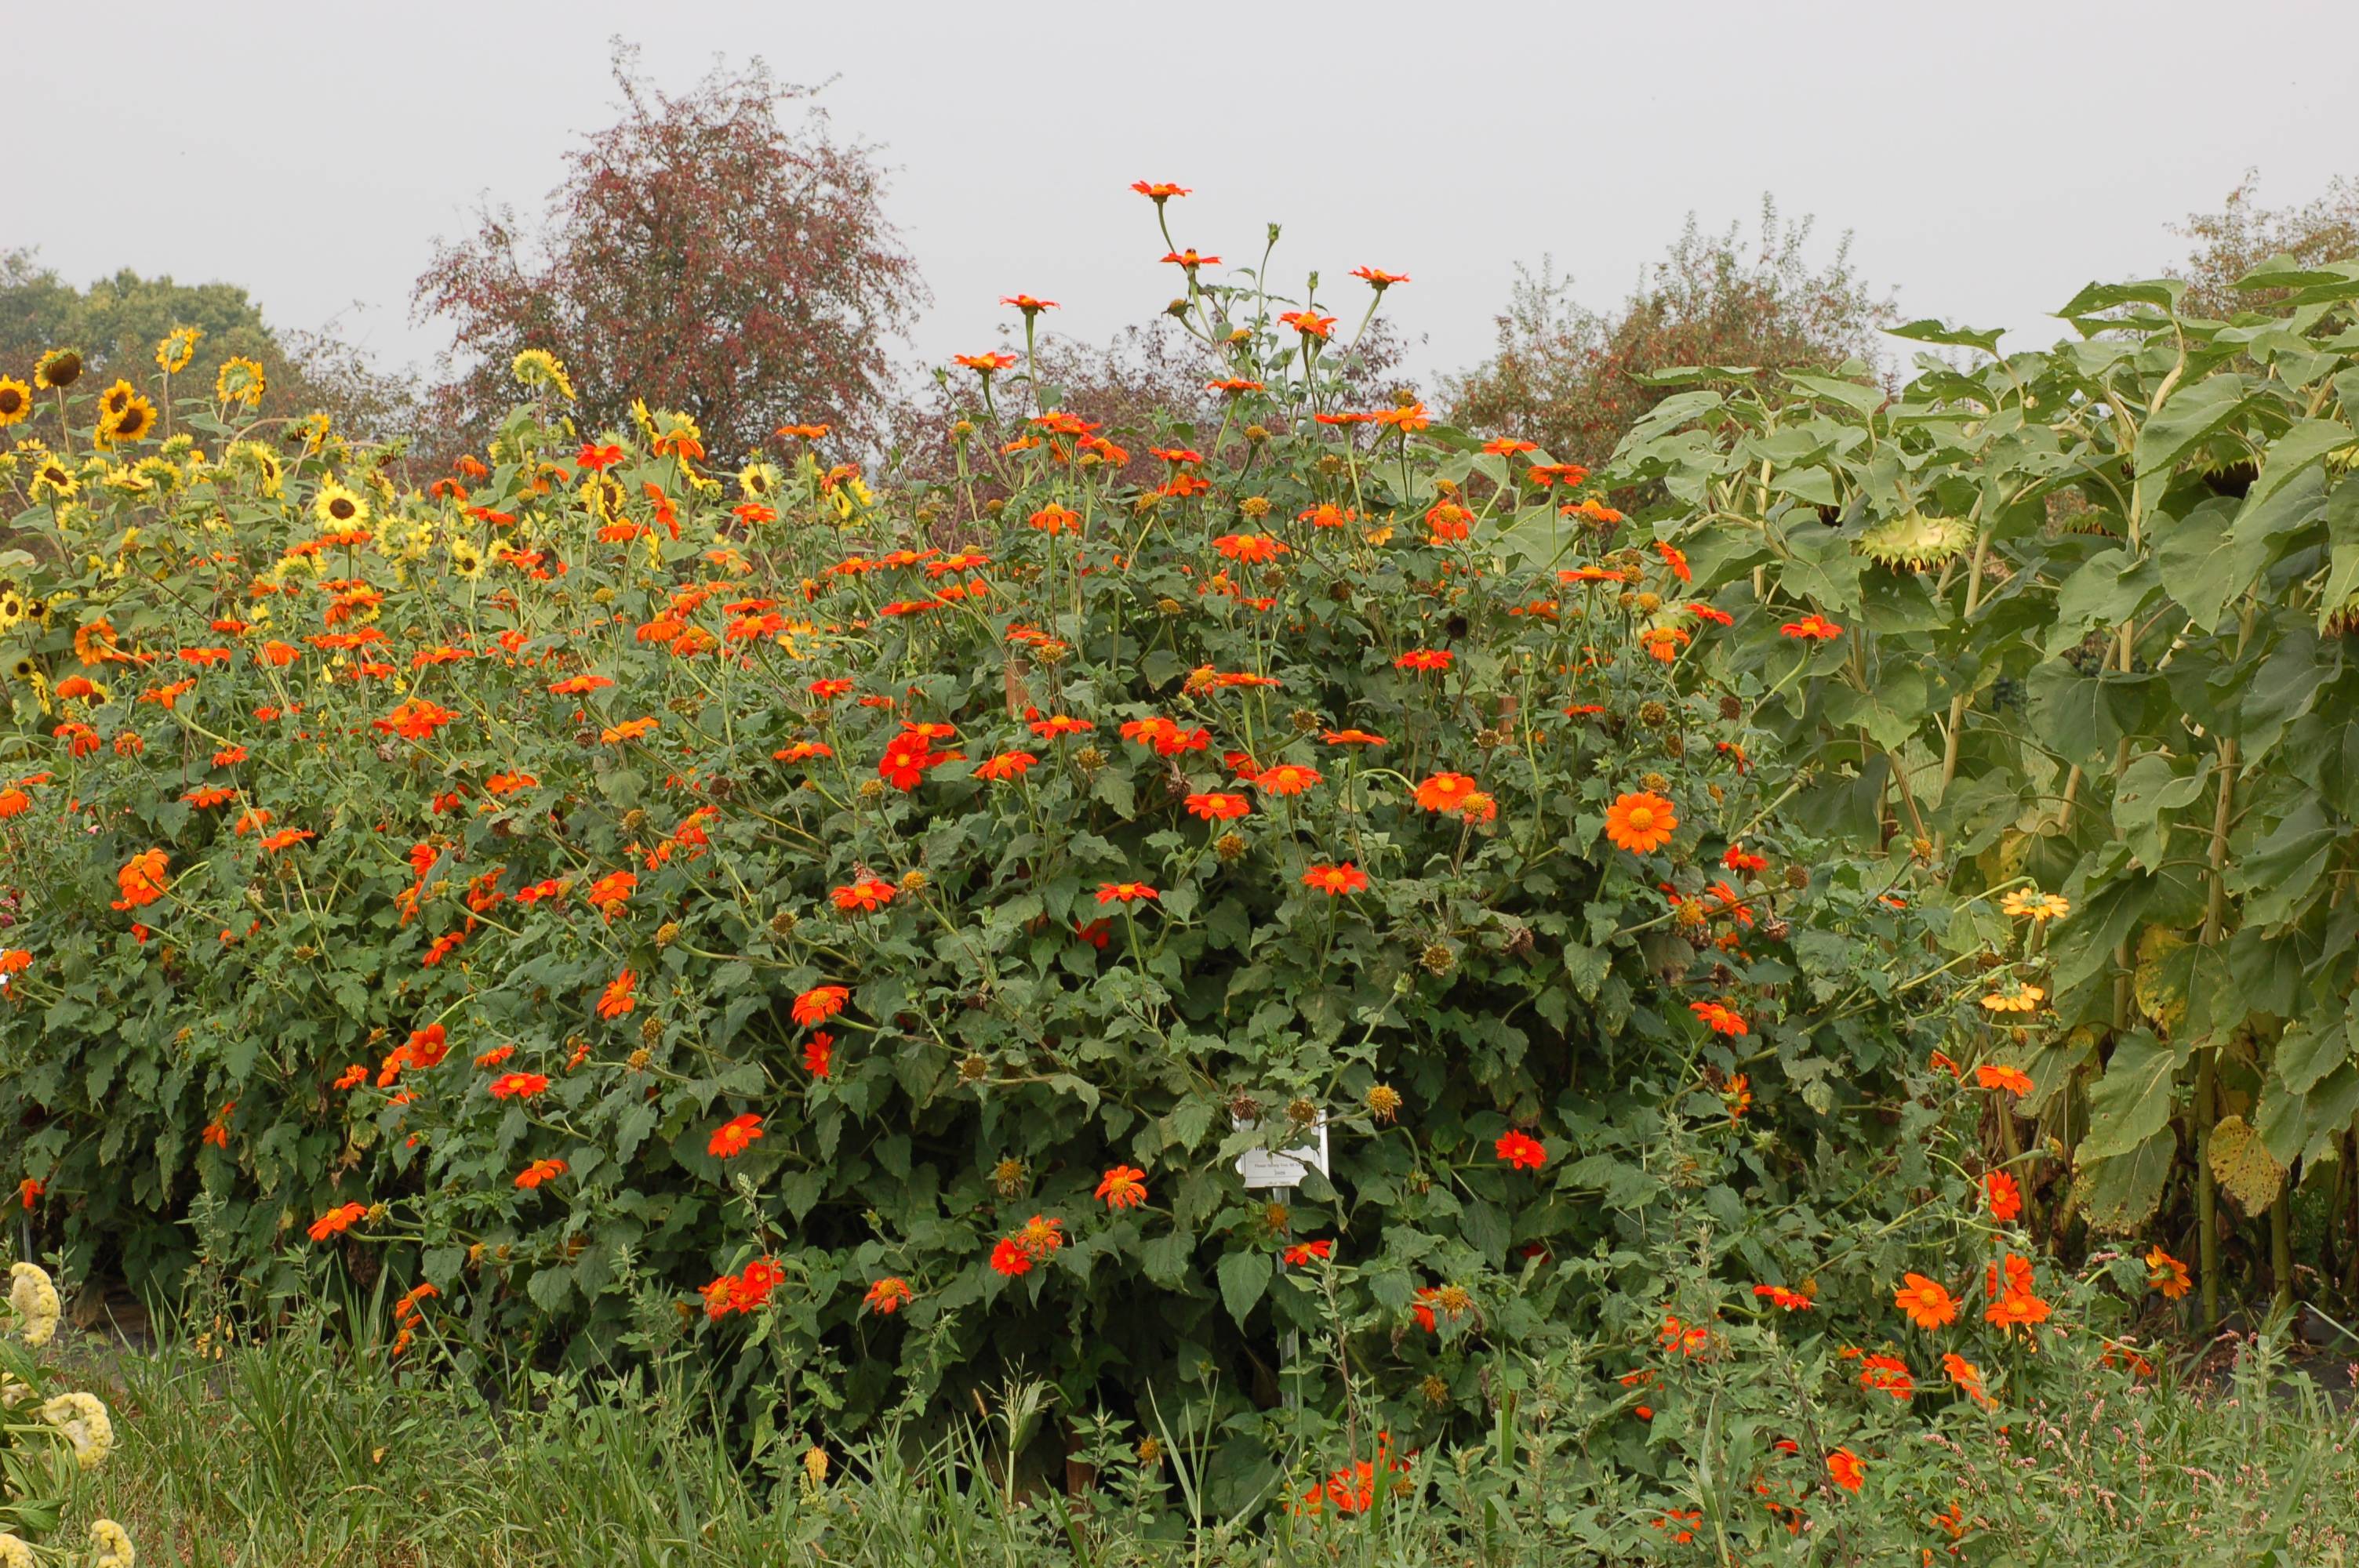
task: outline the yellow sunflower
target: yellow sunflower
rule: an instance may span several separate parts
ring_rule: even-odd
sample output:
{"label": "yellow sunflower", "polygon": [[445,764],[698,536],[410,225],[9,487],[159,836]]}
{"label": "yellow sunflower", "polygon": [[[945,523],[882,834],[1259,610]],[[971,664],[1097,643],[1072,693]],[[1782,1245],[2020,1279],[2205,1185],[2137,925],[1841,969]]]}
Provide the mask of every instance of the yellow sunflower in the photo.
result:
{"label": "yellow sunflower", "polygon": [[528,349],[517,354],[512,363],[512,373],[518,384],[527,386],[550,386],[570,401],[575,400],[576,394],[562,362],[546,350]]}
{"label": "yellow sunflower", "polygon": [[82,358],[77,351],[71,349],[56,349],[45,352],[36,363],[34,376],[35,384],[45,390],[63,390],[79,379],[83,368]]}
{"label": "yellow sunflower", "polygon": [[256,474],[260,492],[267,498],[277,499],[283,495],[284,466],[277,455],[267,447],[258,442],[242,441],[233,444],[226,456],[232,464],[252,470]]}
{"label": "yellow sunflower", "polygon": [[153,403],[135,390],[127,381],[119,380],[103,396],[96,436],[101,446],[128,445],[152,434],[157,425],[157,413]]}
{"label": "yellow sunflower", "polygon": [[78,494],[80,483],[73,472],[60,461],[51,459],[43,460],[35,468],[30,485],[31,497],[37,501],[64,502]]}
{"label": "yellow sunflower", "polygon": [[204,334],[200,327],[176,327],[168,336],[158,343],[155,352],[157,365],[167,374],[177,373],[186,368],[192,359],[197,344]]}
{"label": "yellow sunflower", "polygon": [[321,483],[311,508],[316,518],[324,524],[337,528],[365,526],[369,521],[370,512],[366,501],[358,493],[336,481],[331,481]]}
{"label": "yellow sunflower", "polygon": [[451,568],[456,575],[470,581],[479,579],[484,571],[486,564],[484,555],[473,541],[463,538],[453,538],[447,541],[446,547]]}
{"label": "yellow sunflower", "polygon": [[257,406],[266,389],[266,379],[263,365],[247,356],[234,356],[223,361],[217,371],[214,388],[216,400],[223,404],[242,403],[250,408]]}
{"label": "yellow sunflower", "polygon": [[0,428],[17,423],[28,416],[31,406],[31,388],[23,381],[8,377],[0,377]]}

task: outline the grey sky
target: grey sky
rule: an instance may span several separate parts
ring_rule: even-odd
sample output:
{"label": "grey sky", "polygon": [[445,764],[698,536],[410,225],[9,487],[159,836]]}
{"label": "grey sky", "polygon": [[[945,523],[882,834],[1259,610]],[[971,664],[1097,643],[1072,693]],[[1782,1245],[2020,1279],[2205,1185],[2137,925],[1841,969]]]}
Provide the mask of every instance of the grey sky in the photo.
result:
{"label": "grey sky", "polygon": [[1003,294],[1025,291],[1064,302],[1054,325],[1092,340],[1151,315],[1174,292],[1148,203],[1125,188],[1142,177],[1196,188],[1173,211],[1176,241],[1241,262],[1256,252],[1266,221],[1285,222],[1276,279],[1322,270],[1326,300],[1358,306],[1355,264],[1413,274],[1387,300],[1422,372],[1462,367],[1484,352],[1516,264],[1552,254],[1591,305],[1619,299],[1693,210],[1710,227],[1755,217],[1763,192],[1819,221],[1821,255],[1845,228],[1867,277],[1897,287],[1903,309],[2049,337],[2045,315],[2089,278],[2148,273],[2180,251],[2165,225],[2217,202],[2251,164],[2275,203],[2308,200],[2336,172],[2359,173],[2350,74],[2359,56],[2359,5],[2348,0],[1900,3],[1419,4],[973,5],[415,0],[403,5],[0,1],[0,100],[14,128],[0,185],[0,246],[27,243],[78,285],[119,267],[246,285],[277,323],[339,326],[389,363],[429,359],[441,335],[408,320],[408,294],[436,235],[462,232],[479,194],[536,207],[574,135],[612,118],[608,38],[632,38],[658,84],[677,91],[719,57],[764,56],[786,81],[840,78],[822,98],[841,135],[880,144],[896,171],[887,202],[936,297],[914,347],[928,361],[993,345]]}

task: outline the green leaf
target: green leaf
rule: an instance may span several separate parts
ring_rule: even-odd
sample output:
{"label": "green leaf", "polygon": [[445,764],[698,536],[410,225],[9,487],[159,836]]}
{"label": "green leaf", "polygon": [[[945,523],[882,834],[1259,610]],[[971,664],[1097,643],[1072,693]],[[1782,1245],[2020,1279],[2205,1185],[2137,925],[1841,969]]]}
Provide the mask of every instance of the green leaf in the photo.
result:
{"label": "green leaf", "polygon": [[1950,327],[1934,319],[1923,319],[1895,328],[1884,329],[1888,335],[1920,342],[1971,347],[1996,356],[2004,330],[1981,330]]}
{"label": "green leaf", "polygon": [[2351,1057],[2354,1026],[2359,1026],[2359,1013],[2346,1013],[2341,1021],[2330,1022],[2312,1016],[2300,1019],[2288,1025],[2274,1051],[2273,1065],[2277,1077],[2293,1092],[2302,1094]]}
{"label": "green leaf", "polygon": [[2271,442],[2263,454],[2261,469],[2245,499],[2245,512],[2250,514],[2291,479],[2323,461],[2327,454],[2359,439],[2348,424],[2333,419],[2307,419],[2296,425]]}
{"label": "green leaf", "polygon": [[2080,1147],[2082,1158],[2107,1158],[2126,1153],[2153,1137],[2168,1122],[2172,1106],[2172,1089],[2178,1061],[2176,1051],[2142,1029],[2119,1039],[2103,1075],[2089,1093],[2090,1128]]}
{"label": "green leaf", "polygon": [[2136,438],[2135,470],[2140,480],[2175,465],[2191,448],[2234,419],[2246,405],[2243,378],[2232,373],[2209,376],[2180,388],[2158,413],[2149,417]]}
{"label": "green leaf", "polygon": [[1268,1255],[1252,1251],[1233,1251],[1223,1256],[1215,1270],[1223,1302],[1234,1319],[1242,1325],[1273,1279],[1274,1260]]}
{"label": "green leaf", "polygon": [[[2174,1131],[2167,1125],[2126,1152],[2097,1162],[2092,1169],[2085,1214],[2093,1229],[2119,1234],[2137,1230],[2157,1209],[2177,1153],[2178,1143]],[[2081,1154],[2087,1156],[2085,1141]]]}

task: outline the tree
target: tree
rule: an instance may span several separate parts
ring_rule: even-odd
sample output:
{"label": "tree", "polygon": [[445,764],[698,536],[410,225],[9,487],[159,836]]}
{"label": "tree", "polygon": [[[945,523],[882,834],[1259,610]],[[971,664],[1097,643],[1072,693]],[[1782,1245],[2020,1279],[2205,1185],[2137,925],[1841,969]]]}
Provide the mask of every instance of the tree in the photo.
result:
{"label": "tree", "polygon": [[2334,178],[2322,195],[2303,206],[2274,210],[2257,205],[2258,172],[2249,168],[2217,212],[2190,214],[2184,224],[2172,226],[2172,232],[2193,243],[2184,265],[2169,268],[2165,275],[2190,285],[2181,308],[2188,314],[2225,320],[2240,313],[2269,310],[2289,292],[2279,289],[2236,291],[2233,284],[2270,256],[2285,253],[2309,266],[2359,256],[2359,182],[2347,176]]}
{"label": "tree", "polygon": [[580,399],[576,416],[585,430],[623,427],[634,395],[695,418],[715,460],[737,460],[758,449],[781,422],[825,422],[857,438],[875,434],[890,370],[886,350],[926,297],[915,265],[879,207],[885,175],[868,148],[834,143],[818,109],[792,130],[780,123],[779,106],[807,101],[815,90],[778,84],[758,59],[739,70],[718,66],[683,96],[668,97],[634,74],[636,51],[617,41],[612,66],[623,97],[623,118],[572,153],[537,226],[507,209],[484,210],[476,234],[458,243],[440,243],[412,297],[418,318],[447,319],[456,330],[455,356],[435,398],[446,421],[480,433],[516,400],[509,362],[524,348],[548,349],[566,363]]}
{"label": "tree", "polygon": [[87,368],[76,393],[93,393],[119,376],[151,390],[158,375],[156,346],[174,330],[193,327],[203,332],[190,363],[171,379],[172,397],[210,397],[220,365],[232,357],[245,357],[263,366],[267,388],[258,411],[266,417],[294,416],[323,409],[344,429],[364,437],[383,438],[415,427],[415,391],[404,376],[379,370],[330,326],[316,331],[282,331],[271,326],[243,287],[223,282],[182,286],[168,276],[144,277],[127,267],[79,291],[40,263],[33,249],[0,252],[0,375],[26,376],[38,355],[55,347],[79,350]]}
{"label": "tree", "polygon": [[1783,223],[1772,200],[1765,197],[1757,248],[1745,254],[1736,224],[1716,236],[1704,234],[1691,215],[1680,237],[1618,311],[1601,314],[1579,306],[1547,258],[1538,275],[1520,267],[1506,311],[1497,318],[1498,347],[1493,358],[1446,384],[1447,400],[1454,421],[1478,432],[1534,439],[1560,460],[1602,460],[1633,425],[1673,389],[1647,384],[1645,377],[1678,365],[1821,368],[1876,355],[1876,330],[1894,315],[1890,301],[1873,293],[1850,266],[1848,234],[1827,263],[1814,267],[1805,257],[1813,221]]}

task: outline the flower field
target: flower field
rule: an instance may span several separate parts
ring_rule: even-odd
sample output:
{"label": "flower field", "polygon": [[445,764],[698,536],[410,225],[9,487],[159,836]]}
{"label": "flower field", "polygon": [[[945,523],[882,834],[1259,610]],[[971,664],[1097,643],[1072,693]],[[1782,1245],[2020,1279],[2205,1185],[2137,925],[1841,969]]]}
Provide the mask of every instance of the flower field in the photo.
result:
{"label": "flower field", "polygon": [[[1489,1454],[1501,1507],[1590,1559],[1999,1551],[2006,1529],[1946,1454],[2038,1456],[2054,1400],[2147,1400],[2175,1332],[2359,1285],[2359,1064],[2349,1059],[2350,627],[2359,622],[2357,266],[2263,270],[2272,309],[2232,323],[2184,318],[2169,285],[2091,289],[2066,309],[2082,341],[2002,358],[1991,336],[1918,322],[1915,379],[1698,369],[1614,452],[1554,451],[1363,395],[1362,338],[1412,279],[1361,266],[1339,300],[1217,281],[1176,245],[1177,318],[1216,365],[1205,404],[1136,430],[1083,419],[1034,368],[1045,299],[1008,297],[1026,348],[962,356],[947,472],[903,473],[811,423],[720,453],[689,415],[637,404],[618,428],[583,424],[565,362],[527,350],[495,438],[434,474],[321,418],[264,418],[258,362],[186,386],[193,334],[158,343],[155,377],[95,386],[70,345],[0,374],[6,927],[0,931],[0,1159],[27,1237],[73,1281],[108,1280],[255,1331],[325,1313],[372,1376],[487,1390],[647,1375],[696,1390],[718,1441],[808,1500],[851,1444],[954,1444],[971,1414],[1003,1423],[995,1456],[944,1461],[986,1494],[1169,1497],[1317,1538],[1425,1501],[1451,1454]],[[1141,182],[1168,244],[1185,189]],[[1282,1185],[1243,1173],[1309,1145]]]}

